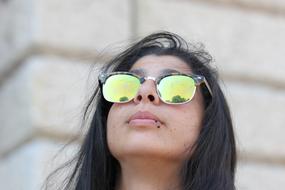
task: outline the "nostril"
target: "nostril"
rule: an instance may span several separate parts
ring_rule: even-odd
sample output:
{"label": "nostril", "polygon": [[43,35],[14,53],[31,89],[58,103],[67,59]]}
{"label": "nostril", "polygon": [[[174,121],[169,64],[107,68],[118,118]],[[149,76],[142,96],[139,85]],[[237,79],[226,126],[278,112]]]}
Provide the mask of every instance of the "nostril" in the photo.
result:
{"label": "nostril", "polygon": [[148,97],[150,101],[154,101],[154,99],[155,99],[153,95],[148,95]]}
{"label": "nostril", "polygon": [[140,94],[137,98],[140,102],[142,98],[142,97]]}

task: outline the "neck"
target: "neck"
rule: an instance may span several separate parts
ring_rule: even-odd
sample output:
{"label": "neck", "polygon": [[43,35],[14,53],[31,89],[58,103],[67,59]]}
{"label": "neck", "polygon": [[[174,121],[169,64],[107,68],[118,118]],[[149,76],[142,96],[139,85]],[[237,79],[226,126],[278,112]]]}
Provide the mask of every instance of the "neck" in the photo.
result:
{"label": "neck", "polygon": [[116,186],[116,190],[175,190],[180,190],[179,181],[179,176],[180,166],[176,163],[168,161],[164,161],[151,159],[146,160],[136,159],[128,160],[126,161],[120,161],[121,171],[118,177]]}

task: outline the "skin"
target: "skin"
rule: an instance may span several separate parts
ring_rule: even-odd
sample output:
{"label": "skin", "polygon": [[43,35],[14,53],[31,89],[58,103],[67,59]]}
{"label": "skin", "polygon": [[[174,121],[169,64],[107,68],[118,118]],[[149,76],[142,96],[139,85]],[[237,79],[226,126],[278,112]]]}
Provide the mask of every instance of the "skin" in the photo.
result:
{"label": "skin", "polygon": [[[145,189],[152,190],[181,189],[179,182],[179,172],[184,160],[191,157],[192,146],[197,139],[201,128],[204,108],[202,95],[198,87],[192,100],[188,103],[180,105],[170,105],[161,101],[157,94],[154,80],[146,80],[141,86],[137,95],[131,102],[120,104],[115,102],[110,109],[107,121],[107,143],[112,154],[120,163],[120,170],[116,186],[116,190],[141,190]],[[180,59],[174,56],[164,56],[148,55],[141,58],[132,66],[131,70],[142,69],[147,76],[157,77],[160,76],[162,71],[166,69],[174,69],[182,73],[192,73],[188,65]],[[133,125],[128,122],[129,118],[138,111],[148,111],[157,116],[161,121],[159,129],[155,125],[139,124]]]}

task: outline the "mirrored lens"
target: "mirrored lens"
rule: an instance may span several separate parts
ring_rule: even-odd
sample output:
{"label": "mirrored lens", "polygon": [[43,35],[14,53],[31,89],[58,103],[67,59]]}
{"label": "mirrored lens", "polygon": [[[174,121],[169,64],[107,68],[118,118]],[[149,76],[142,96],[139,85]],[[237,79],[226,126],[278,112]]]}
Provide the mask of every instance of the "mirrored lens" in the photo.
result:
{"label": "mirrored lens", "polygon": [[188,76],[178,75],[174,75],[172,76],[168,76],[160,80],[158,87],[158,90],[160,94],[161,99],[165,102],[170,103],[183,103],[189,101],[193,98],[196,89],[195,82],[192,78]]}
{"label": "mirrored lens", "polygon": [[125,74],[116,74],[118,75],[113,75],[109,77],[108,78],[103,86],[103,95],[104,97],[107,101],[119,103],[127,102],[134,98],[138,91],[140,84],[140,83],[139,79],[134,76]]}

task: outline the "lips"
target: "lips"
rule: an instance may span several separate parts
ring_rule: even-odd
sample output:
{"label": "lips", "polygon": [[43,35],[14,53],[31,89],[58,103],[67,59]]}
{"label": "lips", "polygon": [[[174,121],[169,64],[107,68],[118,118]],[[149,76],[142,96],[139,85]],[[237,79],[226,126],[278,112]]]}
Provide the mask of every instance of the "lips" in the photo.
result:
{"label": "lips", "polygon": [[130,118],[128,122],[129,124],[136,125],[153,125],[160,126],[161,124],[161,120],[155,115],[147,111],[140,111],[136,112],[134,115],[133,114]]}

